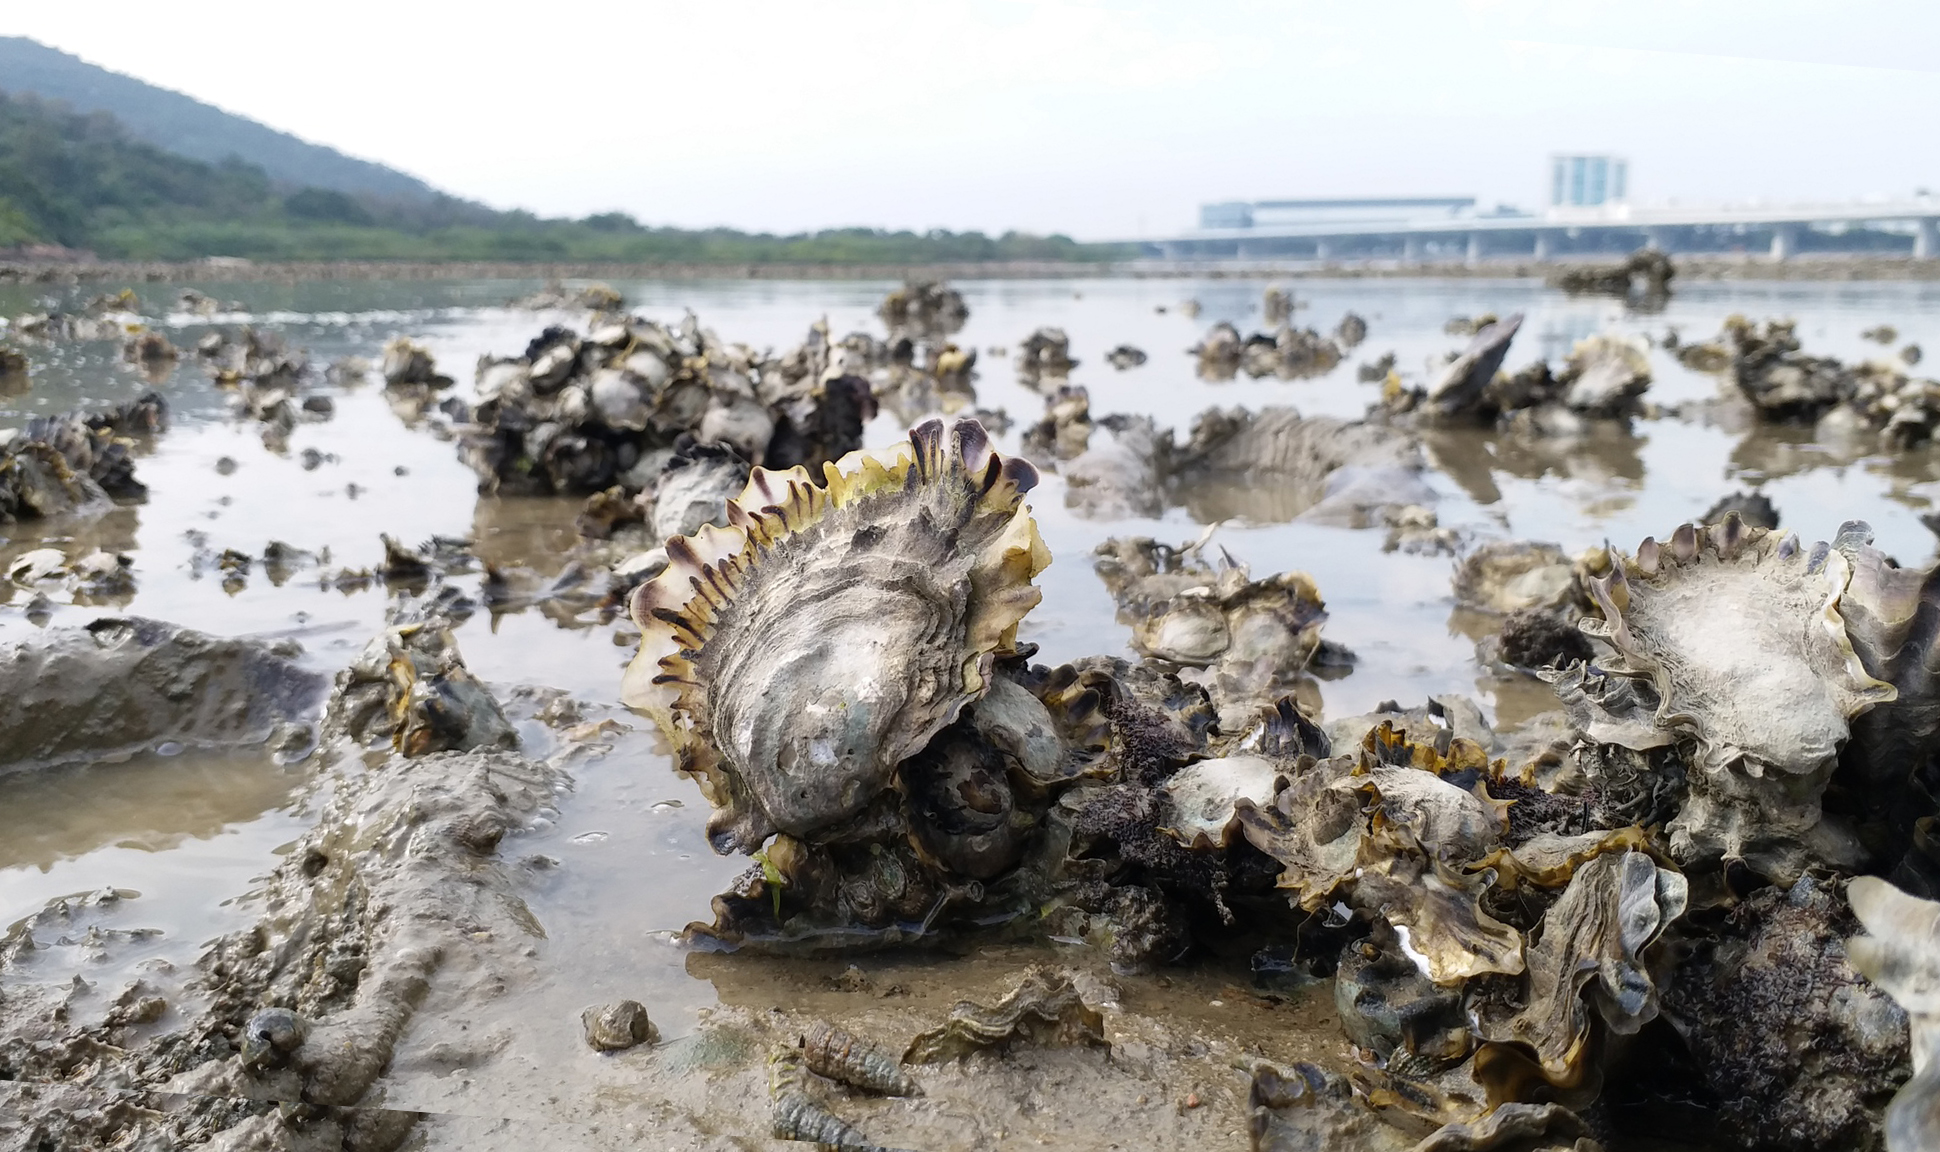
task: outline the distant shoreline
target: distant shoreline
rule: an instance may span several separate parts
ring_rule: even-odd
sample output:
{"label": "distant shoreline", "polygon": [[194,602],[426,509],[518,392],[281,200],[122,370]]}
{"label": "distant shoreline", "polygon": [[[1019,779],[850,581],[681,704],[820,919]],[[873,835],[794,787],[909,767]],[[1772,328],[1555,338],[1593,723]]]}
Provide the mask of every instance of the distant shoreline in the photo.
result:
{"label": "distant shoreline", "polygon": [[[1460,263],[1321,265],[1311,262],[984,262],[932,264],[666,264],[366,261],[220,262],[0,261],[0,284],[297,282],[323,280],[365,281],[508,280],[748,280],[1219,279],[1506,279],[1546,279],[1564,267],[1619,263],[1621,256],[1600,259],[1538,263],[1527,259],[1485,260],[1472,265]],[[1940,281],[1940,259],[1807,253],[1781,263],[1758,257],[1705,255],[1674,257],[1679,281]]]}

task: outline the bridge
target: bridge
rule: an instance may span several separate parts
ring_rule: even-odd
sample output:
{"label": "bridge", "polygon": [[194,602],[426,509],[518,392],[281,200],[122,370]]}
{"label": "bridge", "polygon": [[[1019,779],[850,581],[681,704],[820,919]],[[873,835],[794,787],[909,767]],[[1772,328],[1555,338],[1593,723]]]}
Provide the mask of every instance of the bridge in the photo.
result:
{"label": "bridge", "polygon": [[[1556,208],[1539,215],[1498,208],[1494,213],[1472,214],[1473,199],[1456,197],[1397,200],[1272,201],[1207,206],[1201,222],[1232,221],[1230,226],[1203,227],[1171,236],[1133,240],[1150,257],[1174,261],[1289,259],[1329,263],[1482,261],[1509,257],[1538,261],[1654,248],[1671,253],[1762,253],[1779,262],[1804,252],[1854,252],[1931,258],[1940,257],[1940,197],[1924,194],[1902,200],[1812,205],[1754,205],[1695,208],[1609,204],[1586,208]],[[1327,205],[1335,216],[1350,216],[1362,205],[1361,219],[1306,219],[1282,223],[1254,222],[1248,208],[1271,209]],[[1415,212],[1406,219],[1377,219],[1382,206],[1433,206],[1441,211]]]}

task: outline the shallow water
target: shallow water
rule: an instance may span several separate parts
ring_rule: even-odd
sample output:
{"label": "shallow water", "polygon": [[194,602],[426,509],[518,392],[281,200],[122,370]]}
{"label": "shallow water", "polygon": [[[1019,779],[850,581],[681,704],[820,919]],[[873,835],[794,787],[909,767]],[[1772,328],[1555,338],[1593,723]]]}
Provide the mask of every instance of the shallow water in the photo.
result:
{"label": "shallow water", "polygon": [[[319,669],[343,667],[382,625],[386,591],[324,591],[312,566],[276,585],[259,567],[228,589],[205,555],[231,547],[257,556],[274,539],[358,568],[382,558],[378,537],[472,536],[481,559],[554,573],[571,541],[576,501],[481,498],[451,444],[400,422],[376,385],[322,388],[337,404],[332,421],[297,426],[285,451],[270,451],[188,355],[164,381],[174,423],[137,465],[150,497],[88,522],[20,524],[0,547],[0,568],[25,549],[107,547],[132,554],[138,590],[124,603],[29,610],[32,590],[0,585],[0,640],[110,612],[138,613],[217,633],[292,635]],[[1508,365],[1563,357],[1576,339],[1599,331],[1709,338],[1728,314],[1796,317],[1806,350],[1849,358],[1887,354],[1858,333],[1881,322],[1940,353],[1940,287],[1915,284],[1704,284],[1680,290],[1661,314],[1630,314],[1619,301],[1565,297],[1528,281],[1301,281],[1296,323],[1329,330],[1349,308],[1368,319],[1369,339],[1333,373],[1315,380],[1201,382],[1186,350],[1218,319],[1260,328],[1258,281],[1119,280],[962,283],[972,317],[957,342],[980,349],[979,405],[1005,409],[1021,429],[1042,410],[993,347],[1013,348],[1040,324],[1066,329],[1095,413],[1145,412],[1183,431],[1206,406],[1290,404],[1309,414],[1360,415],[1379,389],[1355,380],[1355,364],[1394,351],[1404,377],[1420,380],[1428,358],[1466,343],[1442,330],[1452,315],[1527,313]],[[547,981],[487,1013],[521,1032],[517,1051],[542,1081],[586,1074],[578,1007],[627,995],[649,1004],[664,1033],[679,1038],[711,1003],[793,1002],[806,995],[768,962],[733,963],[681,950],[671,939],[746,862],[714,857],[700,834],[707,805],[638,729],[617,736],[611,753],[572,764],[576,788],[506,851],[556,858],[531,905],[546,933]],[[1663,534],[1735,488],[1759,486],[1803,538],[1828,538],[1846,518],[1868,519],[1886,551],[1911,564],[1933,552],[1933,535],[1918,520],[1940,494],[1935,454],[1846,454],[1811,444],[1809,432],[1744,429],[1728,419],[1639,419],[1631,431],[1544,453],[1475,432],[1428,437],[1442,524],[1471,537],[1552,540],[1569,550]],[[23,920],[54,897],[113,887],[124,895],[103,917],[141,935],[140,962],[184,964],[243,913],[232,904],[308,821],[292,800],[298,777],[265,761],[185,756],[163,764],[148,757],[0,782],[0,926]],[[1246,491],[1202,492],[1157,520],[1089,522],[1065,509],[1059,480],[1048,476],[1032,500],[1055,563],[1040,579],[1045,599],[1021,631],[1051,661],[1130,650],[1087,554],[1113,534],[1191,540],[1205,520],[1236,515],[1217,540],[1258,574],[1297,567],[1315,576],[1332,614],[1325,634],[1358,653],[1354,673],[1320,688],[1330,717],[1446,692],[1471,693],[1504,726],[1549,706],[1540,684],[1500,681],[1475,664],[1474,643],[1491,625],[1452,608],[1449,558],[1382,553],[1383,533],[1272,520],[1271,501]],[[320,362],[351,354],[372,360],[395,333],[422,339],[465,394],[480,353],[515,354],[551,318],[500,306],[536,282],[198,284],[235,308],[212,322],[155,308],[175,291],[149,285],[150,319],[185,349],[212,326],[245,322],[277,327]],[[673,321],[688,307],[726,340],[787,348],[823,315],[836,333],[868,328],[887,283],[727,281],[616,284],[642,313]],[[557,687],[630,724],[616,697],[628,649],[615,643],[615,624],[566,628],[536,610],[495,617],[482,610],[456,632],[468,665],[489,684]],[[33,389],[0,401],[0,427],[39,414],[133,397],[147,385],[110,344],[32,346]],[[426,1078],[394,1104],[492,1112],[494,1087],[457,1075]],[[1652,401],[1666,406],[1710,400],[1719,385],[1654,348]],[[945,987],[986,973],[975,956],[944,961],[931,977]],[[1144,348],[1148,364],[1118,373],[1102,357],[1119,342]],[[88,963],[52,950],[26,971],[39,980]],[[40,307],[32,288],[0,287],[0,315]],[[872,446],[896,441],[904,429],[886,412],[868,431]],[[1285,1022],[1260,1020],[1253,1032],[1280,1044]],[[549,736],[526,723],[529,751],[545,754]],[[1176,306],[1190,297],[1204,308],[1195,320]],[[795,973],[801,987],[826,964]]]}

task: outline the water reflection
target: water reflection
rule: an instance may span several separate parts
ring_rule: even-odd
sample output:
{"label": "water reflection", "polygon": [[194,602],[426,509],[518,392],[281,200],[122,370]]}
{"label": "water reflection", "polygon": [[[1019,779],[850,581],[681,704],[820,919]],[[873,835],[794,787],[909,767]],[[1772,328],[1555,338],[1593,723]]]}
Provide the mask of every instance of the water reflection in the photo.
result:
{"label": "water reflection", "polygon": [[0,873],[23,867],[47,872],[58,864],[108,846],[150,852],[168,851],[191,839],[208,840],[231,826],[251,821],[285,802],[301,780],[301,774],[275,765],[262,755],[220,755],[196,751],[170,756],[146,754],[118,763],[101,763],[0,777]]}

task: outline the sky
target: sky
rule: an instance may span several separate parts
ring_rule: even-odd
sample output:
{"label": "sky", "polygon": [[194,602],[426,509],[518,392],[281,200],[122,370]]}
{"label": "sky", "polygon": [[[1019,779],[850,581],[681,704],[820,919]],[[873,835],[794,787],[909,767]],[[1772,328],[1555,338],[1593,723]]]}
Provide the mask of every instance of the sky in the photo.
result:
{"label": "sky", "polygon": [[426,3],[335,0],[329,6],[202,0],[165,19],[154,0],[0,7],[0,34],[20,34],[320,143],[401,169],[461,196],[550,216],[623,210],[650,224],[788,231],[850,225],[1065,233],[1085,240],[1154,236],[1192,227],[1203,201],[1358,195],[1475,195],[1489,205],[1541,206],[1548,154],[1609,151],[1629,157],[1632,198],[1640,202],[1823,201],[1940,190],[1940,5],[1927,0],[1174,0],[1168,4],[1062,0],[711,0],[689,3]]}

